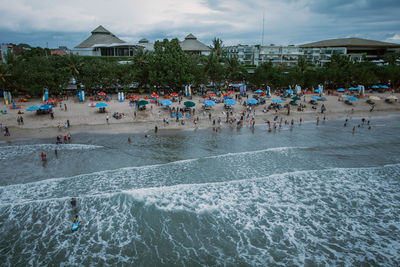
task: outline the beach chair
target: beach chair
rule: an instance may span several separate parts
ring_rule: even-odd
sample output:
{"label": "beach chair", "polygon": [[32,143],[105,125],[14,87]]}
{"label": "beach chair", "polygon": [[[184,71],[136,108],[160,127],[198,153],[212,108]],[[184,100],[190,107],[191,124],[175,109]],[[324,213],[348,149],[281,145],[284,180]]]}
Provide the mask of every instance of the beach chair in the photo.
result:
{"label": "beach chair", "polygon": [[172,119],[173,117],[174,119],[174,114],[173,113],[170,114]]}
{"label": "beach chair", "polygon": [[178,111],[177,115],[182,118],[182,116]]}
{"label": "beach chair", "polygon": [[186,116],[189,120],[190,119],[192,118],[188,115],[190,114],[186,114]]}

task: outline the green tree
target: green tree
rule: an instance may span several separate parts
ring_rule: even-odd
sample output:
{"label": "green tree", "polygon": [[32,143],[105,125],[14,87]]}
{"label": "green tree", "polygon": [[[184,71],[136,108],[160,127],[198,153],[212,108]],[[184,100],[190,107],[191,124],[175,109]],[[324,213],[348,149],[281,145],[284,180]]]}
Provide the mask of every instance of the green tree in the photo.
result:
{"label": "green tree", "polygon": [[173,88],[180,88],[182,85],[190,83],[188,82],[192,79],[189,67],[190,66],[189,61],[188,55],[185,54],[180,47],[178,39],[175,38],[170,41],[167,40],[169,39],[165,39],[161,42],[157,40],[154,45],[154,53],[150,55],[149,59],[150,59],[149,73],[150,83],[157,86],[169,86]]}
{"label": "green tree", "polygon": [[223,41],[219,38],[214,37],[214,39],[212,41],[212,50],[214,54],[215,54],[217,58],[219,58],[223,55],[222,54]]}
{"label": "green tree", "polygon": [[206,77],[213,85],[217,85],[220,84],[223,79],[224,71],[224,69],[217,57],[214,53],[210,53],[204,60],[204,70]]}

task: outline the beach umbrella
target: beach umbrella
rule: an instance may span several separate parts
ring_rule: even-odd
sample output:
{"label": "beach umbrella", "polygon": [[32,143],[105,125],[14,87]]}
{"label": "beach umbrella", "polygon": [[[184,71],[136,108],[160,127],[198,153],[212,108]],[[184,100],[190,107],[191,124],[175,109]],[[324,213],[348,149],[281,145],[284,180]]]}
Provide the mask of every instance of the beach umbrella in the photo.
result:
{"label": "beach umbrella", "polygon": [[379,86],[378,85],[374,85],[370,88],[375,89],[379,89]]}
{"label": "beach umbrella", "polygon": [[348,100],[353,101],[357,101],[358,99],[358,98],[350,96],[350,97],[347,98]]}
{"label": "beach umbrella", "polygon": [[279,99],[271,99],[272,102],[278,103],[282,103],[283,101]]}
{"label": "beach umbrella", "polygon": [[216,94],[214,93],[209,93],[209,96],[216,96]]}
{"label": "beach umbrella", "polygon": [[161,104],[164,106],[168,106],[172,104],[172,101],[168,100],[165,100],[161,101]]}
{"label": "beach umbrella", "polygon": [[321,89],[317,89],[313,91],[316,93],[322,93],[322,90]]}
{"label": "beach umbrella", "polygon": [[240,84],[233,84],[232,86],[236,88],[240,87]]}
{"label": "beach umbrella", "polygon": [[263,93],[263,90],[262,90],[258,89],[260,90],[255,91],[255,93]]}
{"label": "beach umbrella", "polygon": [[300,100],[302,99],[298,96],[295,96],[291,99],[294,101]]}
{"label": "beach umbrella", "polygon": [[310,97],[317,100],[321,100],[322,98],[318,96],[312,96]]}
{"label": "beach umbrella", "polygon": [[382,85],[381,88],[385,89],[389,89],[390,88],[386,85]]}
{"label": "beach umbrella", "polygon": [[178,94],[174,92],[169,95],[172,97],[178,97]]}
{"label": "beach umbrella", "polygon": [[247,102],[249,104],[258,104],[258,100],[254,99],[248,99]]}
{"label": "beach umbrella", "polygon": [[159,98],[159,95],[154,92],[149,96],[152,98]]}
{"label": "beach umbrella", "polygon": [[195,103],[191,101],[187,101],[185,102],[184,103],[185,107],[190,108],[195,106]]}
{"label": "beach umbrella", "polygon": [[38,106],[31,106],[27,108],[27,111],[36,111],[40,109],[40,107]]}
{"label": "beach umbrella", "polygon": [[380,100],[382,99],[376,96],[371,96],[367,99],[373,100],[377,101],[375,100]]}
{"label": "beach umbrella", "polygon": [[103,96],[105,96],[107,94],[103,92],[99,92],[98,95]]}
{"label": "beach umbrella", "polygon": [[289,90],[291,89],[284,91],[288,94],[293,94],[293,90]]}
{"label": "beach umbrella", "polygon": [[149,103],[147,100],[142,100],[138,102],[137,105],[140,106],[145,105]]}
{"label": "beach umbrella", "polygon": [[233,94],[235,93],[232,91],[229,91],[226,93],[230,95]]}
{"label": "beach umbrella", "polygon": [[109,106],[105,103],[99,102],[101,103],[96,103],[95,107],[99,108],[103,108]]}
{"label": "beach umbrella", "polygon": [[204,100],[204,104],[207,106],[215,106],[216,103],[215,102],[210,100],[206,100],[205,102]]}
{"label": "beach umbrella", "polygon": [[386,97],[386,99],[395,100],[399,99],[395,96],[393,95],[389,95],[391,96]]}
{"label": "beach umbrella", "polygon": [[340,88],[336,90],[339,92],[344,92],[346,90],[342,88]]}
{"label": "beach umbrella", "polygon": [[348,88],[348,90],[359,90],[359,88],[357,87],[352,87]]}
{"label": "beach umbrella", "polygon": [[231,106],[235,105],[236,103],[236,101],[232,99],[226,99],[224,102],[226,105]]}
{"label": "beach umbrella", "polygon": [[136,100],[140,99],[140,95],[137,94],[132,96],[133,99],[138,99]]}
{"label": "beach umbrella", "polygon": [[53,108],[53,106],[51,105],[44,104],[46,105],[41,105],[40,108],[40,110],[49,110]]}

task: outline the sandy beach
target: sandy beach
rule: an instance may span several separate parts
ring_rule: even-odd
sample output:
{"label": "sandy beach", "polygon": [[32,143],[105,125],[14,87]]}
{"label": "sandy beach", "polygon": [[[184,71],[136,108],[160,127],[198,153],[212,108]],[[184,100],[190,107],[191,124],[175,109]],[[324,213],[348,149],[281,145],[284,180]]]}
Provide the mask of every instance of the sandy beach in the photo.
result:
{"label": "sandy beach", "polygon": [[[0,136],[0,141],[5,142],[20,139],[47,137],[85,132],[108,133],[150,132],[157,126],[160,131],[217,127],[212,125],[214,119],[222,118],[221,127],[229,127],[236,126],[226,122],[226,111],[222,103],[217,104],[208,111],[202,109],[202,97],[196,96],[191,100],[196,103],[194,115],[192,114],[190,119],[184,115],[184,125],[172,118],[167,108],[153,103],[149,103],[146,110],[142,111],[137,110],[134,106],[130,106],[128,100],[121,102],[117,101],[117,97],[113,94],[113,99],[107,103],[106,113],[99,113],[99,109],[90,106],[90,101],[81,102],[75,97],[63,101],[62,109],[58,106],[53,108],[54,120],[47,114],[37,115],[36,112],[30,112],[26,110],[28,106],[45,104],[39,99],[32,99],[24,103],[20,103],[23,114],[18,114],[18,109],[10,109],[4,103],[0,104],[0,110],[7,110],[7,114],[1,114],[0,121],[3,127],[9,127],[10,136]],[[325,95],[327,101],[319,101],[316,109],[312,109],[312,105],[308,103],[313,95],[306,95],[306,102],[303,98],[297,103],[306,104],[306,108],[302,111],[298,111],[297,107],[291,106],[290,115],[287,115],[287,109],[283,108],[277,112],[273,110],[263,112],[264,107],[270,104],[271,100],[267,99],[266,104],[255,106],[255,118],[256,125],[265,124],[268,120],[272,122],[275,116],[279,116],[285,121],[294,119],[297,125],[300,118],[304,121],[315,120],[319,117],[321,121],[325,115],[327,119],[346,117],[346,116],[363,117],[382,116],[400,113],[400,103],[395,101],[392,105],[383,101],[391,93],[375,93],[370,95],[378,96],[382,99],[375,102],[375,109],[370,113],[371,106],[366,102],[368,95],[361,98],[351,106],[347,105],[341,101],[337,101],[339,96]],[[238,102],[233,108],[233,114],[230,118],[240,119],[241,114],[247,109]],[[174,102],[170,107],[184,107],[183,102],[188,99],[184,97],[182,103]],[[112,115],[116,112],[125,114],[121,119],[115,119]],[[23,116],[24,124],[20,126],[17,122],[17,116]],[[326,111],[321,115],[321,104],[326,106]],[[68,119],[71,125],[68,129],[64,127]],[[167,117],[169,121],[168,126],[162,122]],[[193,121],[197,117],[199,120],[196,127]],[[109,118],[109,123],[105,122],[107,114]],[[281,104],[289,103],[288,99]],[[67,106],[67,110],[64,109],[64,102]],[[254,114],[252,109],[250,119]],[[245,120],[244,127],[248,126]],[[208,118],[211,112],[211,120]],[[397,92],[396,97],[400,97]],[[275,96],[271,98],[279,98]],[[59,123],[62,127],[58,127]]]}

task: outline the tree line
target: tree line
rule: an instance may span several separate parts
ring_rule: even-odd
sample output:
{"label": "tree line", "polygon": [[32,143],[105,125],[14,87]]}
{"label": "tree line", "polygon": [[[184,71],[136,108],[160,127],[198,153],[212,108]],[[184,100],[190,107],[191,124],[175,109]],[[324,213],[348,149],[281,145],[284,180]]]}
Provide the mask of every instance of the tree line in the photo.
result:
{"label": "tree line", "polygon": [[181,90],[183,85],[192,84],[194,88],[210,84],[214,87],[223,87],[232,82],[238,82],[245,83],[255,88],[262,88],[268,85],[272,88],[283,88],[297,84],[305,88],[315,88],[319,84],[323,84],[327,88],[349,87],[360,84],[369,85],[380,83],[389,84],[396,89],[400,84],[400,67],[397,63],[400,54],[391,54],[385,60],[387,65],[379,66],[369,61],[353,62],[346,56],[333,55],[330,62],[322,67],[314,66],[300,57],[296,66],[290,67],[283,65],[273,66],[272,62],[265,62],[258,66],[245,66],[239,63],[238,58],[227,58],[223,56],[221,40],[214,37],[212,51],[208,56],[192,55],[184,53],[180,47],[178,39],[156,41],[154,45],[154,52],[149,52],[138,50],[134,57],[98,57],[80,56],[71,54],[66,56],[51,55],[50,50],[37,47],[23,51],[20,55],[6,54],[6,63],[0,63],[0,88],[19,94],[41,95],[44,88],[48,88],[53,94],[61,93],[68,85],[71,78],[75,78],[76,83],[87,91],[107,90],[107,88],[118,88],[122,90],[132,90],[132,85],[141,92],[150,92],[162,87],[177,91]]}

